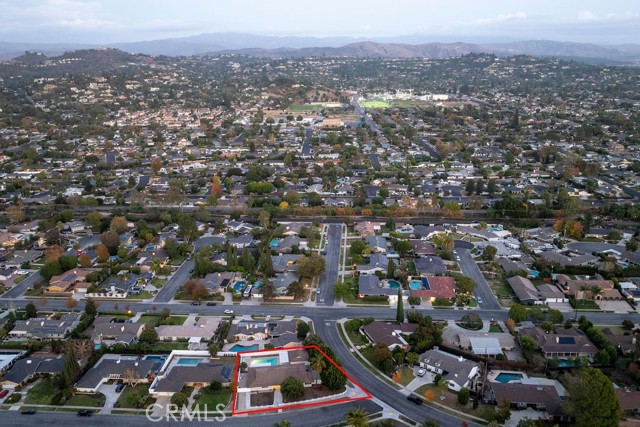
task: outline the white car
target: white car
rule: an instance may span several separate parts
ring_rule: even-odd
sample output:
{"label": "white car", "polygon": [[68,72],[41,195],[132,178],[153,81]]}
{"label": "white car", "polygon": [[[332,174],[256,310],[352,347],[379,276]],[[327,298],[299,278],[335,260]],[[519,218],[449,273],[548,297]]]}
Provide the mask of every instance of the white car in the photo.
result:
{"label": "white car", "polygon": [[419,377],[423,377],[426,373],[427,372],[425,368],[422,368],[418,370],[417,374]]}
{"label": "white car", "polygon": [[28,271],[24,270],[17,270],[16,273],[18,275],[28,275],[29,273]]}
{"label": "white car", "polygon": [[228,310],[224,310],[224,314],[233,314],[234,312],[233,310],[227,309]]}

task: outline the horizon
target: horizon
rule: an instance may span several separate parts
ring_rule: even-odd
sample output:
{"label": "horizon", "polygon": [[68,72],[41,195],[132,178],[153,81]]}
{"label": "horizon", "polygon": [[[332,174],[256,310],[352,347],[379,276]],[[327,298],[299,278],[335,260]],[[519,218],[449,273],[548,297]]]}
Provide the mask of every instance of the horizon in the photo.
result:
{"label": "horizon", "polygon": [[492,43],[531,40],[546,40],[607,45],[636,44],[640,34],[640,3],[630,0],[602,3],[594,0],[555,2],[548,0],[508,4],[500,0],[487,0],[480,3],[468,0],[453,0],[445,7],[433,1],[399,0],[392,5],[386,4],[372,5],[368,2],[357,0],[345,4],[337,0],[329,0],[315,8],[302,8],[292,0],[280,0],[277,5],[261,3],[257,0],[239,0],[229,4],[218,4],[204,0],[185,0],[179,3],[167,0],[138,0],[133,3],[122,0],[26,0],[19,3],[0,0],[3,12],[0,22],[0,40],[8,43],[105,45],[230,33],[275,37],[352,38],[356,40],[403,39],[420,39],[419,43],[442,42]]}

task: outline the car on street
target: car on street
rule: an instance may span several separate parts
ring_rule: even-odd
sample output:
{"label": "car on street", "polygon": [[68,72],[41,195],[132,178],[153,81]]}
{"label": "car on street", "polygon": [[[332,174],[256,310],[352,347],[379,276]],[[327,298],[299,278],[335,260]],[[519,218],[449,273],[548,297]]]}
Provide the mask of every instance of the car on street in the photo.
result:
{"label": "car on street", "polygon": [[194,301],[190,304],[196,306],[202,305],[201,304],[201,302],[199,301]]}
{"label": "car on street", "polygon": [[216,302],[207,302],[206,305],[209,306],[216,306]]}
{"label": "car on street", "polygon": [[24,270],[17,270],[15,273],[18,275],[28,275],[29,273],[28,271]]}
{"label": "car on street", "polygon": [[426,373],[427,372],[425,368],[422,368],[418,370],[417,374],[419,377],[423,377]]}
{"label": "car on street", "polygon": [[233,314],[234,312],[233,310],[227,309],[228,310],[224,310],[224,314]]}
{"label": "car on street", "polygon": [[423,404],[423,400],[420,397],[412,395],[410,395],[406,398],[410,401],[418,405],[422,405]]}
{"label": "car on street", "polygon": [[82,409],[77,412],[77,416],[85,417],[89,417],[93,415],[93,411],[86,409]]}
{"label": "car on street", "polygon": [[477,299],[478,304],[482,304],[483,302],[482,298],[479,296],[475,299]]}
{"label": "car on street", "polygon": [[32,415],[36,413],[37,412],[36,409],[30,408],[21,411],[21,414],[28,415]]}

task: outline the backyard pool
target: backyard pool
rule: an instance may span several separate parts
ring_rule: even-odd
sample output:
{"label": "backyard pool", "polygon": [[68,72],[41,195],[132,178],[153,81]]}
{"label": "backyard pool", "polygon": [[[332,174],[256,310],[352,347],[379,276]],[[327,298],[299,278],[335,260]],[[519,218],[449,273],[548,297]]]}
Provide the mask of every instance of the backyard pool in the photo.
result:
{"label": "backyard pool", "polygon": [[166,361],[166,357],[164,356],[159,356],[152,355],[144,357],[146,358],[144,359],[147,360],[153,361],[157,363],[163,363]]}
{"label": "backyard pool", "polygon": [[243,287],[244,287],[245,283],[244,281],[238,281],[240,282],[236,282],[233,286],[233,289],[237,292],[238,292],[242,291]]}
{"label": "backyard pool", "polygon": [[530,270],[530,272],[534,278],[538,278],[540,273],[538,271],[534,270]]}
{"label": "backyard pool", "polygon": [[430,285],[427,278],[423,277],[424,278],[421,278],[422,285],[425,289],[430,290]]}
{"label": "backyard pool", "polygon": [[253,288],[257,288],[261,286],[262,284],[262,282],[258,281],[259,282],[255,282],[253,286],[255,287]]}
{"label": "backyard pool", "polygon": [[275,247],[279,246],[279,240],[275,239],[270,242],[270,246],[271,248],[275,248]]}
{"label": "backyard pool", "polygon": [[244,346],[242,345],[235,345],[228,350],[231,352],[237,352],[250,351],[254,351],[259,349],[259,345]]}
{"label": "backyard pool", "polygon": [[558,365],[560,367],[575,367],[575,363],[576,362],[565,359],[559,359],[558,362],[559,362]]}
{"label": "backyard pool", "polygon": [[155,246],[147,246],[146,249],[146,251],[151,252],[155,250]]}
{"label": "backyard pool", "polygon": [[391,289],[398,289],[400,287],[400,283],[398,281],[394,280],[389,280],[388,282]]}
{"label": "backyard pool", "polygon": [[274,357],[270,357],[254,358],[250,361],[250,366],[255,367],[277,366],[278,364],[278,358],[279,357],[275,356]]}
{"label": "backyard pool", "polygon": [[409,283],[409,288],[412,290],[418,290],[422,289],[422,282],[419,280],[411,280]]}
{"label": "backyard pool", "polygon": [[206,360],[202,358],[179,358],[176,363],[177,365],[186,366],[195,366],[201,363],[207,362],[206,361]]}
{"label": "backyard pool", "polygon": [[502,383],[507,383],[511,382],[520,381],[521,382],[524,377],[524,375],[520,373],[501,372],[495,377],[495,381]]}

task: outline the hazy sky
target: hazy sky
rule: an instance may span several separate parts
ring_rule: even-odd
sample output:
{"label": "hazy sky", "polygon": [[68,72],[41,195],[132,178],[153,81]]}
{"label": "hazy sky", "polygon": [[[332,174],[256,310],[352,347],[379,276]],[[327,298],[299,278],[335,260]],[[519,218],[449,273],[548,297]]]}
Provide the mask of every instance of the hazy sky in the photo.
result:
{"label": "hazy sky", "polygon": [[0,0],[0,41],[25,42],[73,42],[100,43],[147,40],[170,37],[179,37],[210,32],[248,32],[252,34],[377,37],[382,36],[423,35],[433,41],[442,40],[449,41],[549,39],[563,41],[610,43],[640,43],[640,0],[634,0],[346,0],[303,1],[299,0],[21,0]]}

